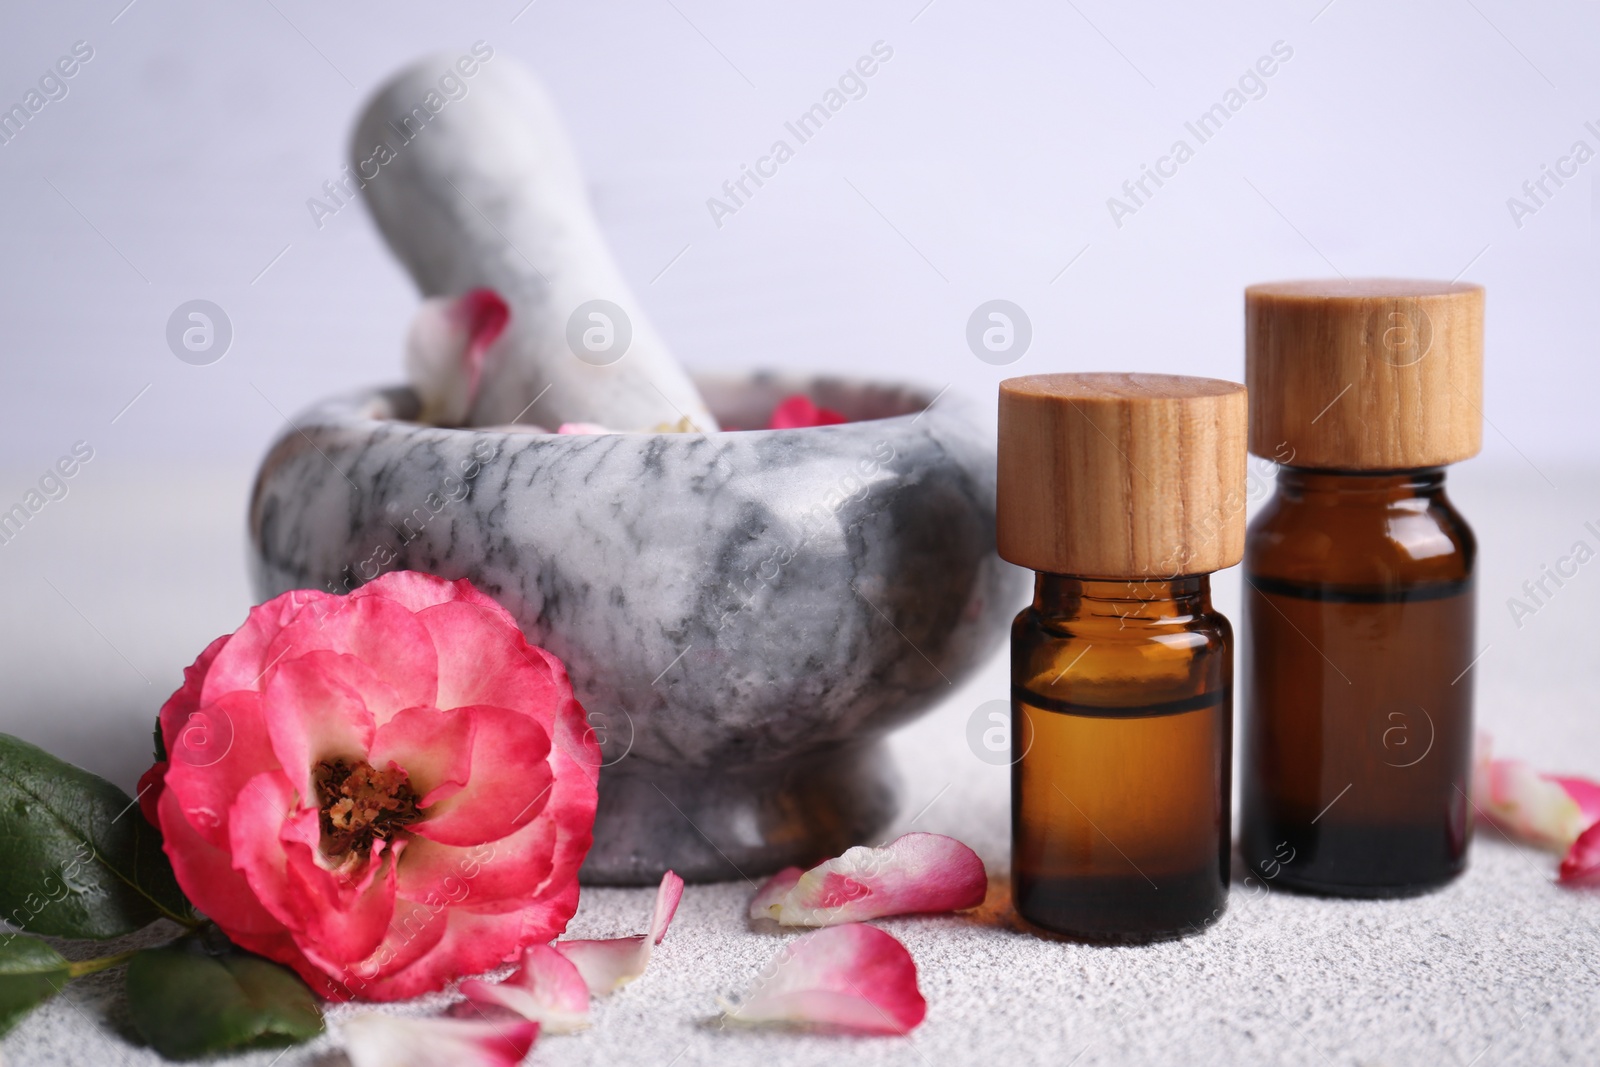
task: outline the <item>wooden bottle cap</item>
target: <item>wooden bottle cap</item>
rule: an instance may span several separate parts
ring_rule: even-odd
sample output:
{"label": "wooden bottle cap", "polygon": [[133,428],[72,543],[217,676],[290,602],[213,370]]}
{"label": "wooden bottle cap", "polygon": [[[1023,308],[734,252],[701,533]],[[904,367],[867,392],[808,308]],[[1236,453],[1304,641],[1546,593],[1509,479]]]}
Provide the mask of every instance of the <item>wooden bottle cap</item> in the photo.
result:
{"label": "wooden bottle cap", "polygon": [[998,550],[1003,559],[1034,570],[1091,578],[1160,579],[1215,571],[1240,562],[1245,539],[1246,389],[1237,383],[1204,378],[1158,374],[1085,373],[1038,375],[1009,379],[1000,384],[998,466]]}
{"label": "wooden bottle cap", "polygon": [[1250,286],[1246,291],[1246,378],[1251,400],[1249,449],[1257,455],[1297,467],[1358,470],[1396,470],[1454,463],[1477,454],[1481,445],[1483,287],[1474,284],[1381,279],[1280,282]]}

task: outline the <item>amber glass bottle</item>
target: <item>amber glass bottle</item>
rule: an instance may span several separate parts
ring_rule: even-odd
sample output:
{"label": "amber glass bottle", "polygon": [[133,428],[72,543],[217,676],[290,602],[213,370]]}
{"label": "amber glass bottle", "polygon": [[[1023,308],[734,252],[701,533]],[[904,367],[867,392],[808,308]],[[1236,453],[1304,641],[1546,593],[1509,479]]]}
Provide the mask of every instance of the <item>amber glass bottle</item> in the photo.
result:
{"label": "amber glass bottle", "polygon": [[[1335,895],[1375,897],[1411,895],[1445,884],[1465,868],[1470,829],[1475,540],[1445,495],[1443,465],[1477,453],[1480,437],[1482,289],[1472,285],[1376,281],[1268,284],[1247,291],[1248,374],[1252,389],[1251,450],[1283,461],[1275,495],[1250,526],[1245,561],[1245,625],[1241,852],[1245,862],[1271,885]],[[1338,397],[1340,380],[1357,383]]]}
{"label": "amber glass bottle", "polygon": [[1242,550],[1245,395],[1238,384],[1171,375],[1040,375],[1002,382],[998,541],[1003,558],[1037,570],[1035,599],[1013,625],[1013,892],[1018,914],[1043,929],[1092,941],[1143,942],[1198,933],[1224,911],[1229,875],[1232,638],[1229,624],[1210,604],[1209,572],[1236,563]]}

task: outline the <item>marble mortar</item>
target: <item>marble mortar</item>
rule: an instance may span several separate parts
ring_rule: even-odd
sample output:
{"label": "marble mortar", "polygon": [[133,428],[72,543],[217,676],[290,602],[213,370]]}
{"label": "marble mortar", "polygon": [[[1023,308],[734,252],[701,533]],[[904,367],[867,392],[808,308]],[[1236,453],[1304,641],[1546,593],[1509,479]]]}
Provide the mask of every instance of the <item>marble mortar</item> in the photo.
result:
{"label": "marble mortar", "polygon": [[710,407],[725,426],[759,426],[782,397],[802,392],[853,421],[832,427],[697,434],[548,435],[431,427],[407,421],[418,404],[408,389],[373,390],[323,403],[303,415],[276,440],[260,468],[249,511],[255,594],[263,600],[295,587],[346,591],[386,570],[408,568],[471,581],[512,611],[529,638],[563,659],[602,747],[604,764],[594,846],[582,873],[590,884],[650,884],[668,867],[695,881],[758,876],[874,839],[896,813],[897,790],[881,737],[945,696],[994,650],[1026,596],[1025,574],[994,554],[994,445],[963,401],[896,384],[761,375],[696,379]]}

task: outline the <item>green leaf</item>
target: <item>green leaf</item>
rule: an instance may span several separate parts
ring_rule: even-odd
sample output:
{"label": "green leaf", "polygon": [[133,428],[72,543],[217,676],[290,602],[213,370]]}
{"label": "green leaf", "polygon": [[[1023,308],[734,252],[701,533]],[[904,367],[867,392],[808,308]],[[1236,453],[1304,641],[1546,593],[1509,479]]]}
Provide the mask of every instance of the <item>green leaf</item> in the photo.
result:
{"label": "green leaf", "polygon": [[61,990],[72,977],[71,964],[47,944],[37,939],[8,934],[0,943],[0,1036],[5,1035],[35,1007]]}
{"label": "green leaf", "polygon": [[186,922],[191,912],[161,849],[160,834],[144,820],[132,799],[111,783],[15,738],[0,733],[0,918],[30,932],[60,937],[105,939],[133,932],[164,916]]}
{"label": "green leaf", "polygon": [[323,1030],[322,1015],[312,992],[293,971],[233,947],[219,936],[189,936],[171,944],[138,953],[128,967],[126,982],[130,1012],[136,1029],[153,1048],[169,1059],[192,1059],[232,1049],[291,1045],[314,1037]]}

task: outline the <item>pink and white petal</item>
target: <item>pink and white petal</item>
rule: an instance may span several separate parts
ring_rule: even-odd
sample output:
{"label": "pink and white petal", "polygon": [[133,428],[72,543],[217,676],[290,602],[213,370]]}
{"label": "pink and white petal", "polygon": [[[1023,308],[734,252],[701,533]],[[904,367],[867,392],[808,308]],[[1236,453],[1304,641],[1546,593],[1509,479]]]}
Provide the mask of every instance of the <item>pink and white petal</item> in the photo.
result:
{"label": "pink and white petal", "polygon": [[474,722],[471,715],[425,707],[404,709],[376,730],[368,756],[369,762],[376,768],[395,767],[405,772],[410,786],[419,796],[421,805],[435,804],[466,786],[472,774]]}
{"label": "pink and white petal", "polygon": [[927,1003],[918,989],[915,963],[906,948],[887,932],[864,924],[848,924],[810,932],[787,945],[764,971],[765,977],[736,1005],[727,1006],[725,1018],[734,1023],[804,1026],[831,1032],[903,1035],[924,1021]]}
{"label": "pink and white petal", "polygon": [[1479,791],[1480,806],[1497,825],[1533,844],[1552,850],[1565,850],[1587,826],[1580,805],[1558,782],[1535,771],[1523,761],[1497,759],[1490,761],[1487,772],[1487,787]]}
{"label": "pink and white petal", "polygon": [[341,598],[318,590],[291,590],[251,609],[244,624],[228,638],[211,663],[203,681],[200,695],[201,703],[212,703],[227,693],[241,690],[258,691],[275,665],[267,652],[283,629],[304,610],[315,605],[340,602]]}
{"label": "pink and white petal", "polygon": [[1578,806],[1581,818],[1586,828],[1600,821],[1600,784],[1588,779],[1564,776],[1546,776],[1561,786]]}
{"label": "pink and white petal", "polygon": [[408,570],[386,572],[375,579],[357,588],[349,595],[353,598],[378,597],[398,603],[414,614],[440,604],[462,601],[474,603],[504,619],[509,626],[516,627],[515,618],[491,598],[480,592],[466,579],[448,580],[425,572]]}
{"label": "pink and white petal", "polygon": [[433,790],[423,798],[424,819],[412,828],[419,836],[438,843],[461,846],[477,845],[506,838],[539,816],[549,800],[554,778],[549,761],[551,738],[543,725],[530,715],[500,707],[472,705],[432,715],[448,715],[465,721],[470,727],[470,783],[463,779],[464,789],[436,794]]}
{"label": "pink and white petal", "polygon": [[474,901],[494,901],[535,897],[540,901],[542,924],[551,932],[540,940],[548,941],[562,931],[577,907],[577,881],[565,877],[555,884],[545,884],[553,871],[575,871],[591,847],[600,752],[578,702],[568,697],[556,710],[554,742],[549,759],[555,780],[540,816],[501,840],[464,849],[419,838],[413,840],[399,867],[399,894],[406,899],[423,900],[446,895],[464,881]]}
{"label": "pink and white petal", "polygon": [[442,907],[396,898],[394,913],[382,943],[367,959],[328,968],[336,978],[339,994],[328,999],[343,1000],[358,999],[375,1001],[400,999],[430,990],[420,984],[411,992],[393,996],[382,996],[392,975],[398,974],[436,949],[443,939],[449,924],[449,912]]}
{"label": "pink and white petal", "polygon": [[540,1033],[538,1024],[510,1019],[475,1021],[443,1017],[420,1018],[399,1016],[380,1012],[364,1012],[341,1019],[337,1025],[338,1039],[353,1067],[514,1067],[526,1057]]}
{"label": "pink and white petal", "polygon": [[659,887],[652,915],[651,936],[654,944],[660,944],[665,936],[682,898],[684,887],[684,880],[673,871],[669,870],[665,873]]}
{"label": "pink and white petal", "polygon": [[314,807],[318,802],[312,771],[318,762],[342,759],[352,763],[366,760],[376,732],[376,720],[357,686],[364,681],[387,690],[376,678],[368,679],[371,669],[352,657],[319,649],[285,661],[274,673],[261,698],[261,709],[278,762],[298,793],[299,803]]}
{"label": "pink and white petal", "polygon": [[163,778],[163,793],[174,794],[193,828],[213,847],[228,847],[228,814],[241,787],[257,775],[281,769],[260,710],[260,694],[242,690],[229,693],[189,713],[184,720],[163,729],[170,733],[168,768]]}
{"label": "pink and white petal", "polygon": [[487,353],[509,321],[509,306],[495,291],[481,287],[456,298],[435,297],[423,301],[413,318],[406,342],[406,367],[408,379],[421,403],[418,421],[440,425],[455,426],[464,424],[478,391]]}
{"label": "pink and white petal", "polygon": [[659,884],[649,934],[599,940],[569,940],[556,942],[554,949],[573,963],[591,993],[597,996],[606,995],[644,974],[654,948],[664,937],[682,897],[684,882],[670,869]]}
{"label": "pink and white petal", "polygon": [[[359,982],[359,997],[376,1001],[402,1000],[442,989],[462,975],[480,974],[516,961],[526,946],[550,939],[537,912],[517,902],[476,908],[459,904],[437,911],[438,918],[430,923],[427,933],[440,935],[430,948],[401,967],[396,959],[385,962],[377,978]],[[350,984],[357,989],[356,976],[352,974]]]}
{"label": "pink and white petal", "polygon": [[[394,709],[416,706],[434,706],[437,687],[437,659],[430,635],[411,610],[383,596],[362,596],[358,590],[346,597],[332,597],[305,606],[283,629],[267,648],[268,661],[277,661],[272,671],[282,670],[286,662],[319,650],[348,655],[368,666],[373,677],[380,678],[397,694],[389,702]],[[379,705],[371,707],[380,724],[384,719]]]}
{"label": "pink and white petal", "polygon": [[317,812],[305,812],[284,828],[285,873],[290,894],[302,905],[302,917],[295,932],[305,954],[337,969],[343,961],[364,959],[374,952],[386,937],[396,906],[395,855],[378,845],[368,859],[357,861],[349,869],[327,870],[318,861],[316,837],[309,843],[289,838],[304,838],[307,820],[313,835],[320,834]]}
{"label": "pink and white petal", "polygon": [[158,804],[164,849],[170,860],[179,885],[195,908],[227,930],[234,939],[254,951],[280,959],[278,955],[262,951],[257,945],[288,941],[287,932],[281,922],[264,908],[242,874],[232,866],[230,854],[223,849],[212,846],[193,826],[185,815],[175,794],[167,790]]}
{"label": "pink and white petal", "polygon": [[231,850],[235,867],[243,874],[262,905],[291,932],[303,953],[337,971],[337,960],[364,959],[380,945],[393,913],[395,896],[393,860],[379,853],[350,874],[325,870],[317,863],[314,849],[320,833],[316,809],[296,806],[293,789],[281,773],[257,775],[241,792],[230,815]]}
{"label": "pink and white petal", "polygon": [[596,423],[584,422],[571,422],[560,424],[556,432],[560,435],[599,435],[610,434],[618,432]]}
{"label": "pink and white petal", "polygon": [[751,919],[761,919],[776,920],[782,903],[789,892],[800,879],[804,872],[800,867],[787,867],[771,876],[760,888],[751,902],[748,914]]}
{"label": "pink and white petal", "polygon": [[183,683],[164,703],[158,715],[163,747],[170,753],[179,731],[192,713],[200,707],[204,683],[214,661],[234,635],[219,636],[205,648],[191,665],[183,669]]}
{"label": "pink and white petal", "polygon": [[541,816],[504,838],[471,846],[447,845],[419,835],[410,841],[398,867],[398,893],[406,899],[422,901],[466,899],[486,903],[528,898],[539,893],[556,866],[554,855],[560,836],[560,828],[551,820]]}
{"label": "pink and white petal", "polygon": [[634,935],[620,938],[592,940],[564,940],[555,943],[555,950],[571,962],[582,977],[589,991],[595,996],[608,995],[643,974],[647,966],[653,947],[648,935]]}
{"label": "pink and white petal", "polygon": [[955,839],[932,833],[909,833],[881,848],[855,847],[803,874],[777,906],[775,917],[781,925],[824,926],[903,914],[938,913],[975,907],[983,903],[987,890],[987,877],[982,862],[972,850]]}
{"label": "pink and white petal", "polygon": [[476,979],[463,982],[459,990],[470,1002],[483,1007],[497,1007],[507,1009],[528,1020],[538,1022],[546,1033],[568,1033],[589,1026],[590,990],[575,965],[549,945],[532,945],[524,952],[520,968],[502,983],[491,983]]}
{"label": "pink and white petal", "polygon": [[1559,872],[1559,881],[1564,884],[1586,886],[1600,885],[1600,822],[1581,833],[1561,861]]}
{"label": "pink and white petal", "polygon": [[416,618],[429,632],[438,656],[438,690],[435,705],[443,709],[483,704],[520,710],[547,708],[565,687],[566,679],[553,655],[529,644],[503,610],[492,612],[474,601],[458,600],[417,611]]}

